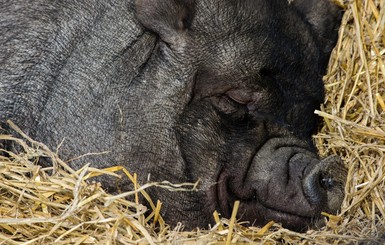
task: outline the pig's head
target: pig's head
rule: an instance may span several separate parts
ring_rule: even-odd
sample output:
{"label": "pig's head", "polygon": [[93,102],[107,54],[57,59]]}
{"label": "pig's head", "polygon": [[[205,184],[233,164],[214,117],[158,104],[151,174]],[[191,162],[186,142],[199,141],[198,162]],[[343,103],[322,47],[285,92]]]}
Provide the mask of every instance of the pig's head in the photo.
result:
{"label": "pig's head", "polygon": [[194,204],[188,203],[196,212],[199,208],[206,217],[190,217],[190,225],[204,225],[209,222],[215,208],[225,217],[229,217],[235,200],[241,200],[238,218],[260,225],[273,220],[289,228],[299,230],[306,228],[310,223],[320,218],[322,211],[334,213],[339,209],[344,196],[345,169],[337,156],[320,160],[312,143],[311,136],[316,127],[317,119],[313,113],[323,101],[324,92],[322,79],[331,50],[336,40],[340,11],[326,0],[303,1],[295,0],[290,4],[285,0],[273,0],[185,1],[171,0],[163,1],[137,0],[136,7],[138,19],[144,27],[158,36],[155,59],[165,69],[156,76],[161,81],[166,81],[170,73],[179,73],[184,79],[184,90],[168,100],[179,102],[175,107],[176,113],[169,117],[170,130],[174,132],[180,157],[184,164],[183,180],[192,181],[201,180],[201,194]]}

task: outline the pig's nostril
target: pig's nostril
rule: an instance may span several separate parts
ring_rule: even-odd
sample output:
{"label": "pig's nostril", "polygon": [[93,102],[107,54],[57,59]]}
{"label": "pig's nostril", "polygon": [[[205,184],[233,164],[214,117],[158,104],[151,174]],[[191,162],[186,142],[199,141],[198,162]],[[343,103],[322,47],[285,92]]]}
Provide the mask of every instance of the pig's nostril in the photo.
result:
{"label": "pig's nostril", "polygon": [[325,190],[329,190],[333,188],[335,186],[335,182],[333,178],[331,176],[327,176],[323,174],[321,174],[320,177],[320,183],[321,187],[325,189]]}
{"label": "pig's nostril", "polygon": [[320,169],[324,166],[318,164],[309,171],[309,172],[305,174],[303,182],[303,187],[304,193],[307,198],[312,204],[317,205],[325,204],[327,201],[327,197],[328,193],[334,190],[337,184],[335,179],[332,174],[330,174],[328,170]]}
{"label": "pig's nostril", "polygon": [[314,164],[309,164],[305,170],[306,170],[303,175],[303,189],[304,195],[310,204],[319,209],[330,213],[334,213],[338,211],[344,198],[344,185],[346,178],[346,171],[341,163],[339,158],[333,157],[329,157]]}

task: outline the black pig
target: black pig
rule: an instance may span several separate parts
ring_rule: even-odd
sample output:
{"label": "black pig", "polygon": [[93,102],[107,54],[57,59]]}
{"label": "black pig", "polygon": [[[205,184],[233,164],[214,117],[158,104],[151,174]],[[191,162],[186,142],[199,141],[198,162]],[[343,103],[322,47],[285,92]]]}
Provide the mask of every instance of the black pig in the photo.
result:
{"label": "black pig", "polygon": [[[294,230],[303,230],[312,222],[320,218],[321,211],[335,213],[339,208],[344,196],[345,170],[336,156],[320,160],[312,143],[311,134],[315,131],[317,119],[313,112],[323,101],[323,86],[322,79],[331,50],[335,44],[341,11],[326,0],[294,0],[291,4],[284,0],[137,0],[34,0],[5,0],[0,5],[0,119],[4,133],[9,130],[5,122],[9,118],[28,134],[54,148],[63,141],[59,153],[65,159],[91,152],[111,151],[107,154],[88,156],[80,162],[89,161],[101,169],[119,163],[140,175],[143,183],[149,174],[152,181],[168,180],[175,183],[200,181],[199,192],[171,192],[157,188],[149,190],[153,199],[163,200],[163,216],[172,225],[181,220],[187,227],[204,226],[212,222],[212,212],[216,209],[225,217],[229,217],[235,200],[241,200],[238,218],[259,226],[273,219]],[[118,191],[115,183],[102,177],[102,184],[111,192]],[[81,167],[79,161],[72,161],[72,167]],[[118,187],[124,190],[129,183],[124,182]]]}

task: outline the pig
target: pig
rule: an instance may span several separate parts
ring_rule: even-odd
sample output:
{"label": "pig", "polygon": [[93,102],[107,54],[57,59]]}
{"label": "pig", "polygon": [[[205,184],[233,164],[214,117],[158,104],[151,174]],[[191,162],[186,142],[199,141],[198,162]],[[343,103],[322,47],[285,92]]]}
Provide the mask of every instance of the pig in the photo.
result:
{"label": "pig", "polygon": [[[65,160],[86,154],[82,159],[68,162],[75,169],[88,162],[99,169],[119,164],[140,176],[139,183],[167,180],[174,183],[199,182],[197,191],[173,192],[155,187],[148,190],[152,199],[163,201],[162,215],[171,226],[180,222],[188,229],[213,225],[212,213],[216,209],[222,217],[229,218],[235,201],[240,201],[237,219],[252,225],[262,225],[272,220],[292,230],[303,231],[322,220],[321,212],[337,213],[344,198],[345,167],[336,155],[320,159],[311,137],[317,129],[318,120],[314,112],[324,100],[324,88],[322,80],[332,48],[335,44],[342,11],[327,0],[228,0],[224,1],[206,0],[59,0],[14,0],[3,2],[0,7],[0,117],[2,133],[14,133],[5,121],[11,120],[31,137],[44,143],[53,149],[58,148],[58,154]],[[103,176],[98,179],[106,190],[112,193],[124,191],[131,187],[128,180],[115,181]],[[2,141],[2,147],[15,150],[9,142]],[[40,164],[49,165],[49,161],[41,159]]]}

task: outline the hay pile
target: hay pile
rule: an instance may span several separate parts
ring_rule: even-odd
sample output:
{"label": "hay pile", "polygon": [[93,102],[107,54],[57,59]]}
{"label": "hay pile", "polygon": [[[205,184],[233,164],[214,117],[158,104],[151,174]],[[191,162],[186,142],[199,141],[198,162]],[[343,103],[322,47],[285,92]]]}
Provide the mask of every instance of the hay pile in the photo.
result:
{"label": "hay pile", "polygon": [[[228,244],[232,242],[258,243],[266,241],[270,244],[281,243],[320,244],[345,244],[360,241],[371,241],[385,233],[384,225],[385,209],[384,195],[385,163],[385,23],[385,0],[356,1],[340,2],[346,9],[340,32],[340,38],[329,64],[329,72],[325,79],[327,94],[326,102],[321,111],[315,113],[324,118],[325,124],[321,131],[315,138],[321,155],[337,154],[343,158],[349,170],[346,195],[340,216],[324,215],[328,225],[320,230],[313,230],[300,234],[281,228],[278,224],[270,223],[262,228],[252,227],[246,228],[236,222],[234,218],[229,220],[221,219],[215,215],[218,222],[211,230],[199,230],[192,232],[183,232],[181,227],[170,229],[159,216],[160,202],[153,204],[151,215],[144,215],[145,208],[136,201],[130,202],[123,196],[132,196],[131,200],[138,200],[138,195],[146,195],[145,188],[151,185],[161,185],[168,188],[194,188],[194,186],[174,186],[168,183],[153,183],[141,187],[136,181],[136,177],[118,166],[102,170],[95,169],[88,166],[76,171],[71,169],[51,151],[42,144],[34,141],[26,136],[22,139],[4,135],[0,136],[0,140],[11,140],[22,147],[18,155],[8,151],[10,157],[0,157],[0,241],[4,244],[151,244],[161,243],[206,244],[210,243]],[[101,174],[108,174],[123,178],[130,178],[135,185],[135,190],[120,196],[113,196],[104,192],[98,183],[91,183],[92,177]],[[56,167],[44,169],[35,164],[42,157],[50,158]]]}

